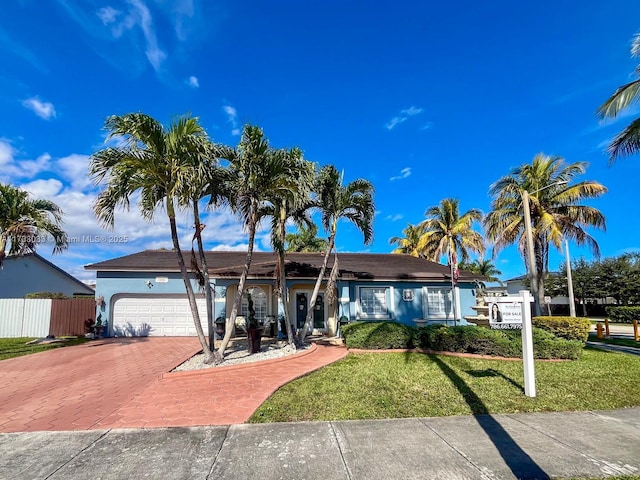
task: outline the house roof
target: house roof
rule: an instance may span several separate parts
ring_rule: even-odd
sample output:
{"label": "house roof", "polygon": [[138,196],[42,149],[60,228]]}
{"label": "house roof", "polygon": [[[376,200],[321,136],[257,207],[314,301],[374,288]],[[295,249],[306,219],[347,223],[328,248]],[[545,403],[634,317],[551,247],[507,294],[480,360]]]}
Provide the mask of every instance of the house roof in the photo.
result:
{"label": "house roof", "polygon": [[[440,281],[450,279],[450,270],[448,266],[403,254],[338,253],[340,276],[343,280],[355,279],[362,280],[431,280]],[[175,252],[168,250],[149,250],[85,266],[88,270],[105,271],[178,272],[179,268]],[[246,259],[246,252],[205,252],[210,274],[220,278],[239,278]],[[286,275],[290,278],[317,278],[324,258],[323,253],[287,253],[285,259]],[[249,277],[254,278],[273,278],[278,257],[272,252],[254,252]],[[461,271],[459,281],[483,280],[485,278],[469,272]],[[332,267],[334,259],[333,254],[328,262],[327,275]],[[190,264],[190,252],[185,252],[185,263]]]}
{"label": "house roof", "polygon": [[58,272],[78,286],[79,290],[77,293],[88,294],[93,294],[94,290],[64,270],[59,267],[38,254],[34,252],[21,255],[8,255],[3,261],[5,262],[31,258],[44,264],[48,267]]}

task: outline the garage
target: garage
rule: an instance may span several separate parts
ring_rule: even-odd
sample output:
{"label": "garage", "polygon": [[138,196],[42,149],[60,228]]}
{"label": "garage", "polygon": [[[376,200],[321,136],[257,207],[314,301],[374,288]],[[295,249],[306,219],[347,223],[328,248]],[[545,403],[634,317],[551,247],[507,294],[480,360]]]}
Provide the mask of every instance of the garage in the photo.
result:
{"label": "garage", "polygon": [[[185,296],[147,296],[122,297],[115,300],[113,308],[113,324],[110,328],[111,335],[120,336],[197,336],[188,300]],[[198,298],[197,301],[199,314],[205,335],[207,334],[207,326],[206,303],[204,298]]]}

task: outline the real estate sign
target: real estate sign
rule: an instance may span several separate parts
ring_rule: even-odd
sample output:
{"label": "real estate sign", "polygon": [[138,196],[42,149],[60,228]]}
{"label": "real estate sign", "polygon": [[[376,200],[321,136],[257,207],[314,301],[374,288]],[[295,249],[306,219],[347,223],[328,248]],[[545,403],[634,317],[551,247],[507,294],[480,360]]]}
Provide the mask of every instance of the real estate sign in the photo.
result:
{"label": "real estate sign", "polygon": [[491,328],[506,329],[521,329],[525,395],[531,397],[536,397],[535,372],[533,354],[533,349],[531,315],[530,304],[534,302],[528,290],[521,290],[518,296],[494,297],[483,297],[489,306],[489,310],[490,324]]}
{"label": "real estate sign", "polygon": [[522,329],[522,303],[506,297],[485,297],[485,301],[489,307],[489,321],[491,329]]}

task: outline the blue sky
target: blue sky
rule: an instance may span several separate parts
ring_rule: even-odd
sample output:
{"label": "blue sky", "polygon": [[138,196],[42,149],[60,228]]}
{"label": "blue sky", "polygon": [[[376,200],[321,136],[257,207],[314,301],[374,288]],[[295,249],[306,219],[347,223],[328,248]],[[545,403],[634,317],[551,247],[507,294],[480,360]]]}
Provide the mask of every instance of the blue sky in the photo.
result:
{"label": "blue sky", "polygon": [[[349,224],[341,224],[337,243],[341,251],[390,252],[389,238],[423,219],[425,210],[448,196],[460,199],[461,210],[490,210],[489,184],[541,152],[591,164],[582,179],[599,180],[610,192],[591,203],[607,217],[607,232],[591,230],[605,257],[640,249],[637,192],[640,157],[623,158],[610,168],[604,147],[639,111],[629,112],[616,122],[599,123],[593,112],[618,86],[631,80],[636,63],[629,55],[631,37],[640,30],[640,3],[626,0],[550,2],[477,1],[431,2],[347,2],[147,0],[24,0],[5,3],[0,20],[0,179],[58,203],[65,210],[65,230],[76,240],[64,254],[51,256],[50,245],[42,245],[39,252],[81,279],[93,277],[82,265],[149,248],[170,247],[168,225],[159,211],[155,223],[145,224],[134,210],[117,214],[115,232],[103,232],[93,218],[91,205],[97,191],[85,175],[90,155],[105,144],[104,120],[108,115],[142,111],[164,122],[186,112],[197,116],[214,141],[235,145],[244,122],[260,125],[274,147],[300,146],[309,160],[343,169],[347,182],[361,176],[375,184],[376,213],[374,244],[364,247],[361,236]],[[225,211],[209,213],[205,233],[209,249],[246,248],[246,237],[234,217]],[[515,247],[505,249],[495,260],[504,280],[525,272],[524,264]],[[192,223],[184,213],[178,224],[186,247]],[[590,252],[571,244],[571,256],[592,259]],[[127,236],[127,242],[102,241],[101,235]],[[268,237],[263,231],[256,246],[269,251]],[[556,269],[562,255],[554,251],[549,266]],[[98,235],[99,242],[81,240]]]}

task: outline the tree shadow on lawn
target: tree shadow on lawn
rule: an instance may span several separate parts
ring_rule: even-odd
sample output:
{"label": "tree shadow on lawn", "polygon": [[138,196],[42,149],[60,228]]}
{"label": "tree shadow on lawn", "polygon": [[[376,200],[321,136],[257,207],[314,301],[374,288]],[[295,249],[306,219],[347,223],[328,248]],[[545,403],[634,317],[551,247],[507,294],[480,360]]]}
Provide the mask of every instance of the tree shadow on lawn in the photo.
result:
{"label": "tree shadow on lawn", "polygon": [[[521,479],[551,479],[530,456],[522,449],[502,426],[490,415],[487,406],[459,375],[436,355],[428,355],[431,359],[449,379],[459,392],[472,411],[476,420],[492,442],[505,462],[516,478]],[[490,369],[482,372],[490,372],[476,376],[501,376],[522,389],[517,383],[494,370]]]}
{"label": "tree shadow on lawn", "polygon": [[477,378],[488,377],[500,377],[509,383],[513,386],[517,388],[524,394],[524,389],[523,385],[522,385],[511,378],[498,371],[494,369],[490,368],[491,369],[477,370],[465,370],[465,373]]}

